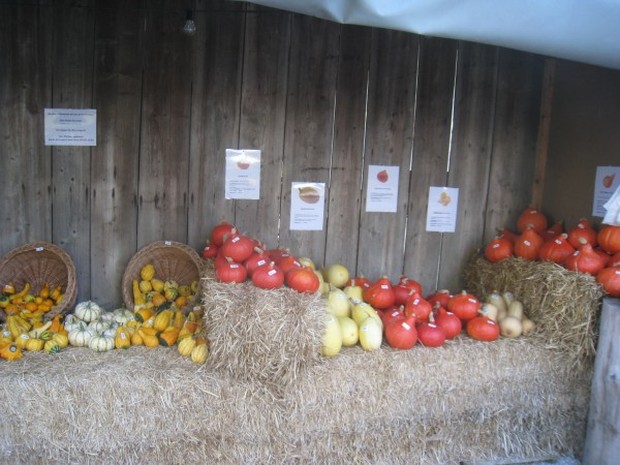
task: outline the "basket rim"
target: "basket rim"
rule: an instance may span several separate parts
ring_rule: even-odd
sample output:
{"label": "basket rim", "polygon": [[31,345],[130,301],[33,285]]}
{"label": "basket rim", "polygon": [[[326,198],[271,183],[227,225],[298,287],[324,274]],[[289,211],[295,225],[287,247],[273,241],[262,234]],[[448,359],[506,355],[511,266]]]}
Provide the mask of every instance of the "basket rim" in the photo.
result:
{"label": "basket rim", "polygon": [[132,282],[135,277],[135,264],[140,262],[144,257],[148,257],[153,250],[164,249],[168,249],[180,251],[184,255],[188,256],[196,266],[198,273],[198,283],[203,274],[204,266],[204,261],[192,247],[184,243],[168,240],[158,240],[150,243],[139,249],[131,258],[125,268],[122,279],[122,296],[125,307],[131,310],[134,305],[133,301]]}
{"label": "basket rim", "polygon": [[[77,291],[76,268],[71,256],[61,247],[55,244],[44,241],[34,241],[15,248],[4,255],[0,261],[0,272],[16,257],[25,253],[38,252],[43,250],[50,251],[60,259],[67,269],[67,283],[63,298],[60,304],[56,305],[48,312],[44,316],[45,319],[53,319],[56,315],[64,313],[74,305],[77,297]],[[0,321],[6,320],[6,313],[0,309]]]}

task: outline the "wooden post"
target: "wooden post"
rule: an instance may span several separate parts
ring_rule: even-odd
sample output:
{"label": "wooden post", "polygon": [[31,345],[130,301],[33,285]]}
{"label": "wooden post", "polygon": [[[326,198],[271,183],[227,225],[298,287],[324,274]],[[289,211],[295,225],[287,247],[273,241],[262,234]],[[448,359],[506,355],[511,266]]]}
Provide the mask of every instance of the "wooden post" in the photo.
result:
{"label": "wooden post", "polygon": [[595,361],[587,428],[582,465],[614,465],[619,463],[620,457],[620,340],[617,335],[620,330],[620,299],[606,298],[603,302],[600,324],[598,347]]}

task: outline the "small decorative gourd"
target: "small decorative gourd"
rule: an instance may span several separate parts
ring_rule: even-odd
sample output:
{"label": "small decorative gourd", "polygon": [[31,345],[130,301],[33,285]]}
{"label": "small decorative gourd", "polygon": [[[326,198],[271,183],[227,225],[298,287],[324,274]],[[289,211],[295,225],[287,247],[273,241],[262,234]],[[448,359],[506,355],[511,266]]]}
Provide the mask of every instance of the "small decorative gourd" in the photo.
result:
{"label": "small decorative gourd", "polygon": [[189,357],[196,346],[196,342],[193,336],[189,336],[180,340],[178,344],[178,351],[181,356]]}
{"label": "small decorative gourd", "polygon": [[128,349],[131,345],[131,336],[126,326],[120,326],[116,329],[116,333],[114,341],[115,348],[120,349]]}
{"label": "small decorative gourd", "polygon": [[77,304],[75,308],[74,313],[77,317],[83,321],[87,322],[91,322],[99,319],[102,313],[102,308],[96,303],[92,301],[85,301]]}
{"label": "small decorative gourd", "polygon": [[46,342],[41,339],[37,338],[33,338],[31,337],[26,343],[25,349],[29,351],[39,351],[43,349],[45,343]]}
{"label": "small decorative gourd", "polygon": [[209,354],[208,348],[206,344],[202,344],[200,345],[196,345],[192,350],[190,355],[191,359],[194,363],[202,364],[206,362]]}
{"label": "small decorative gourd", "polygon": [[114,338],[101,335],[96,335],[90,339],[88,344],[89,348],[95,351],[100,352],[108,351],[114,349],[115,343]]}
{"label": "small decorative gourd", "polygon": [[0,357],[1,357],[8,361],[13,361],[19,359],[23,356],[22,350],[14,344],[8,344],[0,350]]}
{"label": "small decorative gourd", "polygon": [[82,323],[82,325],[68,332],[68,337],[69,343],[73,346],[81,347],[88,346],[90,340],[94,335],[92,330]]}

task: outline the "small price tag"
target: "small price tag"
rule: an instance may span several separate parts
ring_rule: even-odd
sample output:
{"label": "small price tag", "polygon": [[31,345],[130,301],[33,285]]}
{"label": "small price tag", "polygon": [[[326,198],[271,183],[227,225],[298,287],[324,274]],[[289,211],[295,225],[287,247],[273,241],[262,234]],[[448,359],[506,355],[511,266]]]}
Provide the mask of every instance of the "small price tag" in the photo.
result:
{"label": "small price tag", "polygon": [[44,247],[38,246],[40,247],[36,247],[35,250],[36,252],[40,252],[44,250]]}

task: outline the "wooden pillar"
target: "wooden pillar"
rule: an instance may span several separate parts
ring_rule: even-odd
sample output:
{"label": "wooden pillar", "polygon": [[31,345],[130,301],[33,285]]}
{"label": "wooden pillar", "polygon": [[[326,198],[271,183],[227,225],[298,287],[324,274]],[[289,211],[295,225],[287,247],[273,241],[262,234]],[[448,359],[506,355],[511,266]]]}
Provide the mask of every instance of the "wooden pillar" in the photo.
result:
{"label": "wooden pillar", "polygon": [[620,337],[620,299],[606,298],[603,303],[600,325],[598,347],[595,361],[584,453],[582,465],[615,465],[619,463],[620,457]]}

